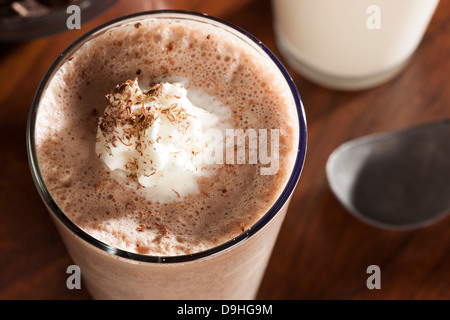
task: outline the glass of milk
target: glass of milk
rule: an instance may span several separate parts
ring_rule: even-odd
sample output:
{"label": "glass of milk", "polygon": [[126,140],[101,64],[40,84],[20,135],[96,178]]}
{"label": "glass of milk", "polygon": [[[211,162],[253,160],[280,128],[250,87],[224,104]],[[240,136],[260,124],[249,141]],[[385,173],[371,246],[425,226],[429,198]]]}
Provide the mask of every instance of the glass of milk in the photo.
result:
{"label": "glass of milk", "polygon": [[274,15],[274,26],[278,47],[284,59],[298,72],[312,81],[330,88],[342,90],[358,90],[370,88],[390,80],[404,68],[418,46],[440,0],[272,0]]}

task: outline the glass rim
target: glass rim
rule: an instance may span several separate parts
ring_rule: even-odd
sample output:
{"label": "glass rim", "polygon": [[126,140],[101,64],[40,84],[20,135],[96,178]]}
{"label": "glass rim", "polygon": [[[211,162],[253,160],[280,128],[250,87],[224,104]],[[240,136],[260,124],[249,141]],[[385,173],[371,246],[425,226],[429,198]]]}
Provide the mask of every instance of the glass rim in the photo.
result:
{"label": "glass rim", "polygon": [[[97,248],[110,254],[123,258],[139,262],[160,263],[179,263],[199,260],[227,250],[241,243],[254,235],[272,220],[289,199],[299,180],[305,161],[307,145],[307,128],[305,112],[297,87],[286,69],[276,56],[259,40],[243,29],[227,21],[202,13],[180,10],[156,10],[141,12],[123,16],[109,21],[98,26],[84,34],[67,47],[54,61],[44,75],[40,82],[33,99],[28,117],[26,137],[27,153],[30,167],[34,182],[42,199],[51,213],[67,228],[78,237]],[[54,74],[69,55],[94,34],[120,22],[125,23],[129,20],[145,16],[165,16],[165,18],[188,16],[195,20],[201,18],[216,23],[216,27],[222,25],[233,29],[258,46],[277,67],[290,89],[297,112],[299,127],[299,137],[297,154],[291,174],[282,192],[270,209],[249,228],[237,236],[212,248],[190,254],[170,256],[160,256],[139,254],[117,248],[95,238],[83,230],[68,218],[56,203],[47,188],[39,169],[35,143],[36,118],[42,96],[47,86]]]}

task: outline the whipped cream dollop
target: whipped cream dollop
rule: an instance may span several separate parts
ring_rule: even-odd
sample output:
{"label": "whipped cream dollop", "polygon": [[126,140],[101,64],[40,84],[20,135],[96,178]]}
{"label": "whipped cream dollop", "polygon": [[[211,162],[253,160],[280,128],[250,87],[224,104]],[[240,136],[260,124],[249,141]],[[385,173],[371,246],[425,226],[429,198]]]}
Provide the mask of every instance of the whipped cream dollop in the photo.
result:
{"label": "whipped cream dollop", "polygon": [[203,138],[202,132],[218,125],[219,117],[204,109],[193,105],[187,96],[187,91],[182,84],[159,83],[149,90],[142,90],[139,86],[137,78],[133,81],[129,80],[117,86],[114,91],[106,96],[109,103],[103,115],[99,118],[96,145],[96,153],[111,171],[124,175],[139,183],[141,187],[147,188],[153,191],[160,201],[175,200],[190,194],[199,192],[196,178],[210,173],[207,167],[203,165],[201,160],[202,154],[208,147],[212,147],[211,142]]}

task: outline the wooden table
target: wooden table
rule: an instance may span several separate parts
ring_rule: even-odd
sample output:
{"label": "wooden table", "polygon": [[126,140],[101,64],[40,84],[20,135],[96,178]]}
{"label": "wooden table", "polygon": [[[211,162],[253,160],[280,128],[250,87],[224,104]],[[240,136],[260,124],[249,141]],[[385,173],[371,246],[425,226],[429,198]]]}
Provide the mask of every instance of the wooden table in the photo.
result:
{"label": "wooden table", "polygon": [[[337,147],[348,140],[369,134],[395,130],[450,117],[450,58],[450,1],[441,1],[420,47],[406,70],[389,83],[373,89],[354,93],[334,91],[315,85],[289,69],[299,89],[306,111],[309,133],[308,154],[300,182],[294,193],[291,205],[258,295],[259,299],[450,299],[450,217],[429,227],[413,231],[387,231],[367,225],[356,219],[343,208],[331,192],[325,176],[325,165],[329,155]],[[204,12],[227,20],[247,30],[261,40],[278,56],[272,28],[272,15],[270,0],[186,0],[156,1],[121,1],[96,18],[82,25],[81,30],[74,30],[26,42],[1,44],[0,65],[0,135],[2,139],[0,159],[0,299],[91,299],[87,290],[68,290],[66,286],[66,268],[72,263],[33,183],[28,164],[25,143],[25,133],[28,111],[35,91],[46,70],[61,51],[78,37],[99,24],[124,14],[153,9],[181,9]],[[381,269],[381,290],[369,290],[366,285],[367,276],[366,270],[369,265],[378,265]]]}

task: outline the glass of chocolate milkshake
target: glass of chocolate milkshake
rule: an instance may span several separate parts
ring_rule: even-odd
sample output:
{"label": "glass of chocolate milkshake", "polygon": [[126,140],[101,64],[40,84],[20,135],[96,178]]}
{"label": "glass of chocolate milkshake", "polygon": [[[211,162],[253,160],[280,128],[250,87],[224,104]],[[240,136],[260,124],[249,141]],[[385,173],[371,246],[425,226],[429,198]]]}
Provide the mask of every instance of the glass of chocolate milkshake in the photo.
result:
{"label": "glass of chocolate milkshake", "polygon": [[301,174],[306,152],[307,131],[303,106],[294,83],[278,59],[257,39],[230,23],[199,13],[176,11],[154,11],[135,14],[112,21],[89,32],[66,49],[51,66],[38,87],[29,115],[27,142],[31,170],[38,189],[75,264],[79,266],[84,283],[93,297],[99,299],[254,299],[289,204],[290,198]]}

